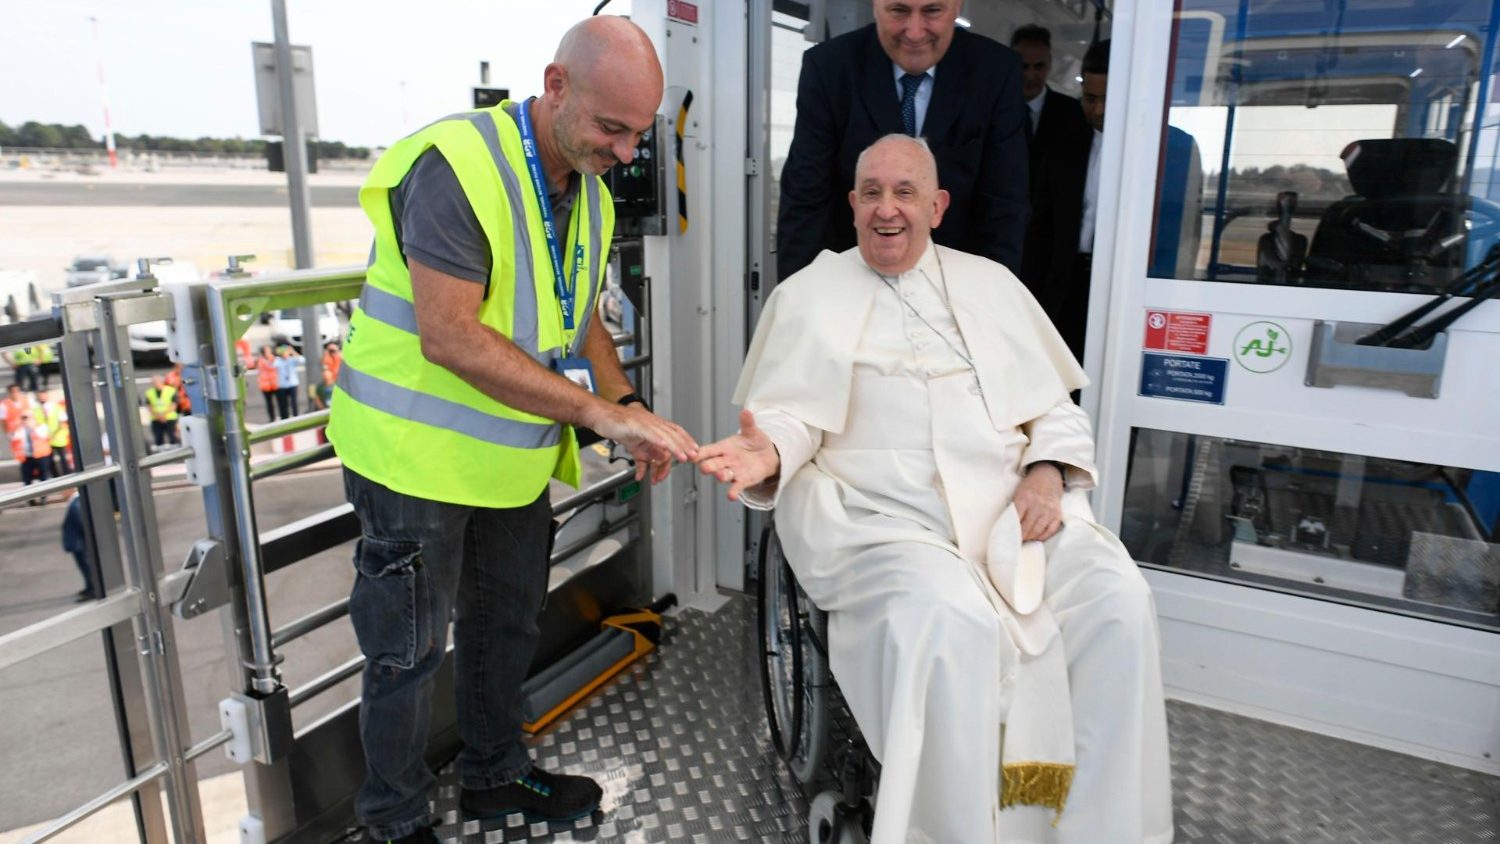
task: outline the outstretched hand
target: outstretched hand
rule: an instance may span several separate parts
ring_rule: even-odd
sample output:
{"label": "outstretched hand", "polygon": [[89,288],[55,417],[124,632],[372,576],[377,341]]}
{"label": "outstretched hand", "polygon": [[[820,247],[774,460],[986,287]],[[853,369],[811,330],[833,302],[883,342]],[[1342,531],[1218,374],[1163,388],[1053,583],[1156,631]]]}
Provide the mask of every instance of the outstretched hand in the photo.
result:
{"label": "outstretched hand", "polygon": [[740,432],[719,441],[699,448],[695,462],[703,474],[714,476],[719,482],[729,484],[728,500],[739,501],[744,490],[755,487],[778,475],[780,468],[780,457],[770,438],[756,426],[753,414],[748,410],[741,410],[739,418]]}
{"label": "outstretched hand", "polygon": [[624,445],[636,464],[635,480],[643,480],[649,473],[652,485],[659,483],[669,475],[674,461],[685,463],[697,457],[698,447],[692,437],[680,426],[651,412],[638,404],[624,406],[610,405],[606,403],[604,407],[605,413],[589,427],[601,436]]}

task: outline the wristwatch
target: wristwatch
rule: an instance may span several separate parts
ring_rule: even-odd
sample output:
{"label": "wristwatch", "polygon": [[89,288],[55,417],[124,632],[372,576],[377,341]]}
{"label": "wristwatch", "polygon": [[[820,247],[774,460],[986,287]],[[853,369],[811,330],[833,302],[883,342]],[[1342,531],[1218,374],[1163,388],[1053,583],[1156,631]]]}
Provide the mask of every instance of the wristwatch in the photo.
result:
{"label": "wristwatch", "polygon": [[650,406],[642,396],[635,392],[630,392],[616,400],[617,405],[625,406],[634,403],[640,404],[649,411],[651,410]]}

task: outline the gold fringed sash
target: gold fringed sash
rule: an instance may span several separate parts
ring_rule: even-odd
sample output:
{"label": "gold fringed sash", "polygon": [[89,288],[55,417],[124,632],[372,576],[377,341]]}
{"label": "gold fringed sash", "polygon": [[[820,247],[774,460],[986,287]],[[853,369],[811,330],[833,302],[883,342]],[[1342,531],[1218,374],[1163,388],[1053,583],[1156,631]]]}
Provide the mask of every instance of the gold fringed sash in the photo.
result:
{"label": "gold fringed sash", "polygon": [[1047,762],[1030,761],[1002,765],[1003,777],[1001,799],[1001,809],[1021,804],[1041,806],[1053,809],[1057,813],[1052,825],[1056,826],[1070,790],[1075,769],[1073,765]]}

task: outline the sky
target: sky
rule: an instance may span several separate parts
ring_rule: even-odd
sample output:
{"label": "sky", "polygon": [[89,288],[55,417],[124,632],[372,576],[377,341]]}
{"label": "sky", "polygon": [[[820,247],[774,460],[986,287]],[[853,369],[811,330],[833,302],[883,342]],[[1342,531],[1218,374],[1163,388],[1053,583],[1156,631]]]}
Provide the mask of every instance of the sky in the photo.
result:
{"label": "sky", "polygon": [[[0,120],[13,127],[28,121],[85,125],[96,138],[105,130],[96,66],[102,54],[114,132],[189,137],[260,137],[250,42],[273,40],[272,0],[0,0]],[[290,42],[312,47],[321,138],[353,145],[382,146],[431,120],[471,106],[471,88],[479,82],[479,61],[491,62],[491,85],[510,88],[513,97],[539,93],[543,71],[565,29],[590,14],[598,0],[428,0],[418,3],[389,0],[286,0]],[[630,0],[612,0],[605,13],[629,13]],[[98,50],[89,18],[98,18]]]}

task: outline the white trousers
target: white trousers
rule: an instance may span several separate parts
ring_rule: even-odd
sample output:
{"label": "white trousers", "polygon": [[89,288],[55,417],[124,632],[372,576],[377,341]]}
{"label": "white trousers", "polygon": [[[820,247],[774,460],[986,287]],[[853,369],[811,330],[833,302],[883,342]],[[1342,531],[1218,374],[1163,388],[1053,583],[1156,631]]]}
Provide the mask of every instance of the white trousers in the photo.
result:
{"label": "white trousers", "polygon": [[1172,840],[1171,785],[1155,611],[1151,593],[1135,564],[1115,538],[1086,518],[1068,516],[1060,533],[1050,541],[1045,599],[1060,626],[1069,668],[1078,766],[1066,806],[1054,828],[1054,812],[1033,805],[999,809],[1001,728],[1005,718],[1002,655],[1010,651],[997,616],[976,578],[983,576],[973,564],[934,544],[907,541],[865,547],[832,565],[826,558],[803,568],[792,562],[812,600],[829,611],[830,666],[873,752],[882,763],[872,844],[914,841],[1055,844],[1137,844]]}

